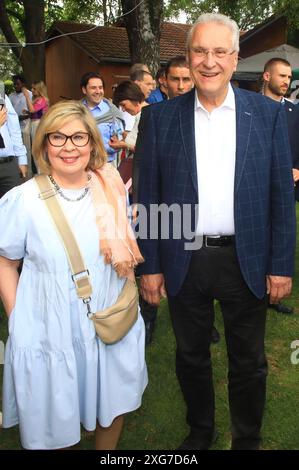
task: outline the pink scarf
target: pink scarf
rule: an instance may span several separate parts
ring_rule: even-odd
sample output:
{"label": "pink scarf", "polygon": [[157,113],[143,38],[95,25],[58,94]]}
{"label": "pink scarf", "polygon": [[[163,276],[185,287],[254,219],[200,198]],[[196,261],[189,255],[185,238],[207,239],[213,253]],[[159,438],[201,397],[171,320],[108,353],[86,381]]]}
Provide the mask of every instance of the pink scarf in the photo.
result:
{"label": "pink scarf", "polygon": [[118,171],[109,164],[105,164],[102,168],[96,170],[91,173],[90,187],[96,215],[96,222],[99,229],[100,239],[100,252],[104,257],[105,262],[111,264],[116,271],[119,277],[128,277],[134,280],[134,268],[140,263],[144,261],[136,242],[133,230],[128,220],[126,191]]}

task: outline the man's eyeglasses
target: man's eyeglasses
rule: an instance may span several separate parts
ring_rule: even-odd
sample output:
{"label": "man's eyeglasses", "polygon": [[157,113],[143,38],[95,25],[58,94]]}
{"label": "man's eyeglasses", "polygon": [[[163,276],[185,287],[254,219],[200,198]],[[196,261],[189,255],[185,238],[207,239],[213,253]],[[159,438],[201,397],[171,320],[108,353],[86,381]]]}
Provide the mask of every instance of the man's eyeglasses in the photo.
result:
{"label": "man's eyeglasses", "polygon": [[232,50],[232,51],[220,48],[212,49],[207,49],[198,47],[194,47],[190,49],[197,57],[203,58],[207,57],[210,52],[215,58],[222,59],[228,56],[228,55],[232,55],[235,51],[236,50]]}
{"label": "man's eyeglasses", "polygon": [[62,133],[58,132],[54,132],[46,134],[47,139],[52,146],[57,147],[61,147],[65,145],[68,139],[70,139],[73,144],[74,145],[78,147],[83,147],[89,143],[90,139],[90,134],[86,132],[78,132],[71,135],[66,135]]}

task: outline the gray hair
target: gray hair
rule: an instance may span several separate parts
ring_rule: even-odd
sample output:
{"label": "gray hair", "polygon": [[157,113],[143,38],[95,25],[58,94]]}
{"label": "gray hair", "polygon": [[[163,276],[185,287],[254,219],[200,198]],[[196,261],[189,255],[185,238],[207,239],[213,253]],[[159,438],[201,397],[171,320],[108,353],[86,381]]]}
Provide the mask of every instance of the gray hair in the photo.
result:
{"label": "gray hair", "polygon": [[187,52],[189,49],[190,43],[194,32],[196,28],[199,24],[216,23],[227,27],[230,29],[232,36],[232,41],[233,49],[237,52],[239,52],[239,41],[240,31],[238,26],[236,22],[227,16],[219,13],[205,13],[200,16],[191,28],[188,33],[187,40]]}

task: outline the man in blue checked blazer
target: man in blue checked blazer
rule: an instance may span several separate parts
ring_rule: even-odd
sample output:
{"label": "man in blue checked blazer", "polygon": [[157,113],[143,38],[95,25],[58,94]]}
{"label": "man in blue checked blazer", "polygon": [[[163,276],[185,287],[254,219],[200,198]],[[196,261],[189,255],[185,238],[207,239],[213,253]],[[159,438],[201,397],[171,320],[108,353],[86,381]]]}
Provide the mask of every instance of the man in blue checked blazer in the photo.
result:
{"label": "man in blue checked blazer", "polygon": [[[219,300],[223,316],[229,363],[228,386],[232,436],[232,449],[258,449],[265,401],[267,366],[264,349],[267,290],[273,303],[291,292],[291,278],[294,268],[295,232],[295,216],[291,158],[284,110],[279,104],[261,95],[232,88],[230,84],[232,73],[236,69],[239,46],[239,31],[236,23],[225,16],[217,14],[201,15],[190,31],[188,39],[188,58],[195,89],[180,97],[144,109],[139,129],[135,163],[140,165],[139,188],[139,203],[145,207],[148,220],[140,219],[140,246],[146,262],[141,266],[141,287],[143,296],[149,303],[158,304],[162,296],[167,294],[172,322],[177,344],[176,371],[187,407],[187,421],[190,427],[190,433],[178,448],[183,450],[208,449],[217,438],[214,419],[215,406],[210,353],[211,332],[214,318],[213,299]],[[158,206],[162,204],[162,218],[152,217]],[[168,219],[164,208],[171,206],[173,214]],[[148,234],[143,233],[147,221]]]}

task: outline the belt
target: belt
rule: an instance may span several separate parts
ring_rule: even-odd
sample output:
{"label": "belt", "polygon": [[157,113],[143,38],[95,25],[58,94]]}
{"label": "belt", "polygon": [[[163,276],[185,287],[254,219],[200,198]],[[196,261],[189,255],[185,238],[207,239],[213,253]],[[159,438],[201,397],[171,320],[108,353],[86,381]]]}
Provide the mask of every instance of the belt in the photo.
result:
{"label": "belt", "polygon": [[203,235],[203,246],[206,247],[217,247],[215,248],[227,246],[233,244],[235,240],[235,236],[233,235],[227,235],[223,236],[217,235],[216,236],[210,235]]}
{"label": "belt", "polygon": [[9,156],[7,157],[0,157],[0,164],[2,163],[6,163],[10,162],[15,158],[17,158],[13,156]]}

